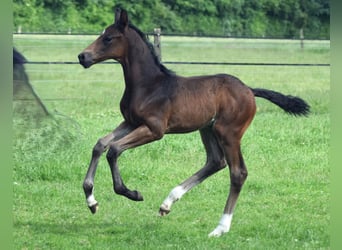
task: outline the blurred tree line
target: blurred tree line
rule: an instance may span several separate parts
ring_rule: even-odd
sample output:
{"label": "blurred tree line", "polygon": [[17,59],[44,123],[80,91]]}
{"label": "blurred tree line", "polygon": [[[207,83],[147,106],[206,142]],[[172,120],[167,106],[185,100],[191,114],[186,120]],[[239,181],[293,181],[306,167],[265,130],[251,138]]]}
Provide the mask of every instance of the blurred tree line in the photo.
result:
{"label": "blurred tree line", "polygon": [[173,34],[211,35],[228,36],[297,38],[300,36],[301,29],[306,38],[330,38],[330,5],[329,0],[207,0],[77,0],[13,0],[14,31],[22,30],[22,32],[47,32],[98,33],[112,23],[113,17],[112,7],[118,5],[123,7],[128,11],[131,22],[145,32],[150,34],[156,26],[162,28],[162,33]]}

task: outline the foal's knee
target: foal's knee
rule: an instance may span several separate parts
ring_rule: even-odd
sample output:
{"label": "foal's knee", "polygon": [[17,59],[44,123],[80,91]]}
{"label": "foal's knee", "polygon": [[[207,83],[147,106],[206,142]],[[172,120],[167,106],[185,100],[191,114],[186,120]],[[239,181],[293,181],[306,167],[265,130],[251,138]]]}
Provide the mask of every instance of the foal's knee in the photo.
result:
{"label": "foal's knee", "polygon": [[93,148],[93,149],[92,153],[93,157],[98,157],[106,150],[105,146],[102,142],[101,139],[99,139]]}

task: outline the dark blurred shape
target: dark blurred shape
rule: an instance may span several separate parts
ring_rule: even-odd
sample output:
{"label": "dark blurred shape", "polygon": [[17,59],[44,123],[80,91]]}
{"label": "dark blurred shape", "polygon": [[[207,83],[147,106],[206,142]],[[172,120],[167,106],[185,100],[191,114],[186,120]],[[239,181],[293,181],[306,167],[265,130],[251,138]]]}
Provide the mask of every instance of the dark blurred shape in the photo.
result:
{"label": "dark blurred shape", "polygon": [[26,58],[13,47],[13,115],[17,114],[29,118],[38,118],[42,116],[46,116],[50,114],[47,109],[39,97],[34,90],[31,84],[30,84],[28,76],[25,70],[24,64],[27,63]]}

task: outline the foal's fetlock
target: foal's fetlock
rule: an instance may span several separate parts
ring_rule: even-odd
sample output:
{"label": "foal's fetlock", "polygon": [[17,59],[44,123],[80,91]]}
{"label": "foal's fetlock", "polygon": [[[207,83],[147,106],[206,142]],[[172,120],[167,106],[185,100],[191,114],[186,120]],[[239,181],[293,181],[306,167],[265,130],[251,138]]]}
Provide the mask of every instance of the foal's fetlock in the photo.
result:
{"label": "foal's fetlock", "polygon": [[84,180],[83,185],[83,189],[85,193],[92,193],[93,187],[93,182],[92,182],[88,180]]}

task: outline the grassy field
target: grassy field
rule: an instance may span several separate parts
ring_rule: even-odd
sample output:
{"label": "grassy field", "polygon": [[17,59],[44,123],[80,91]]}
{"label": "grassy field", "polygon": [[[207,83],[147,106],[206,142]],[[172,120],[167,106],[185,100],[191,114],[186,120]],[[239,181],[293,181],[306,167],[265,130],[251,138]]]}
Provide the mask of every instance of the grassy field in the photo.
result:
{"label": "grassy field", "polygon": [[[26,64],[26,68],[31,83],[53,116],[49,118],[31,119],[29,114],[14,113],[13,124],[14,132],[13,203],[14,243],[16,249],[329,249],[329,233],[330,171],[328,159],[330,132],[329,100],[330,80],[330,67],[317,67],[165,65],[181,75],[196,75],[220,73],[228,73],[238,77],[250,86],[273,89],[288,94],[301,96],[312,106],[312,114],[307,118],[290,116],[265,100],[257,100],[258,111],[254,120],[244,137],[242,147],[249,175],[237,205],[230,232],[220,238],[208,238],[207,234],[214,229],[221,215],[229,189],[229,172],[225,170],[210,178],[184,196],[173,208],[172,212],[166,217],[158,217],[158,210],[161,203],[172,188],[199,169],[206,159],[198,133],[179,135],[167,135],[160,141],[124,152],[118,162],[127,187],[141,191],[145,202],[135,203],[113,193],[110,172],[104,156],[100,162],[95,181],[95,194],[100,204],[100,211],[92,216],[86,205],[82,188],[82,184],[88,165],[92,149],[98,138],[110,132],[122,119],[118,108],[124,85],[120,65],[99,64],[87,70],[78,65],[38,65]],[[330,43],[323,41],[308,41],[302,50],[298,41],[284,40],[256,40],[162,37],[162,57],[164,61],[254,62],[273,63],[330,63]],[[77,61],[77,54],[96,37],[92,36],[44,36],[14,35],[14,45],[30,61]]]}

